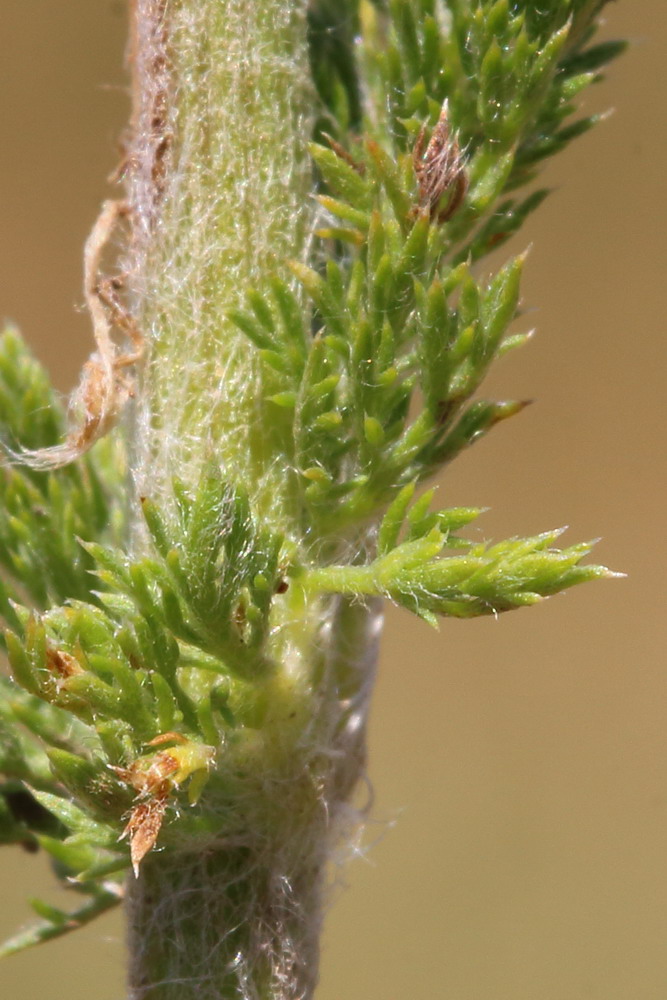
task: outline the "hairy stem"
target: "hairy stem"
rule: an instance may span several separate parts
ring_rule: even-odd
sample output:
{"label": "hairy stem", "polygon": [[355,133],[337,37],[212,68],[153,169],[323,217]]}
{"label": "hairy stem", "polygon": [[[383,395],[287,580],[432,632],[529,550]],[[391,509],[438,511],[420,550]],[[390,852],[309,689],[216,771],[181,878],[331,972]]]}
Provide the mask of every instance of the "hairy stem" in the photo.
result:
{"label": "hairy stem", "polygon": [[[127,260],[135,311],[150,349],[135,412],[133,472],[139,493],[149,496],[167,519],[173,515],[173,478],[194,492],[203,470],[215,462],[224,479],[238,482],[250,495],[254,514],[300,543],[299,512],[289,451],[292,439],[291,418],[264,402],[270,387],[254,352],[225,316],[231,308],[243,305],[247,289],[265,290],[273,273],[285,274],[287,260],[306,257],[310,227],[310,170],[305,155],[311,120],[304,0],[136,0],[133,16],[134,123],[128,166],[133,238]],[[178,828],[190,831],[163,850],[145,859],[129,891],[130,1000],[303,1000],[311,996],[317,979],[320,898],[328,849],[347,819],[347,801],[363,770],[366,710],[380,624],[379,610],[316,596],[305,601],[293,587],[268,640],[273,664],[258,717],[247,721],[240,739],[218,749],[218,763],[192,822],[184,815]],[[215,834],[232,816],[234,836]]]}
{"label": "hairy stem", "polygon": [[[310,997],[316,983],[320,904],[323,859],[321,854],[289,857],[289,843],[271,853],[255,853],[248,847],[235,847],[185,855],[155,856],[146,862],[128,897],[132,952],[129,1000],[224,1000],[241,997],[251,1000],[293,999]],[[247,961],[249,955],[255,956],[251,967]]]}
{"label": "hairy stem", "polygon": [[304,256],[309,230],[310,169],[306,155],[312,100],[309,87],[304,0],[142,0],[136,0],[134,15],[134,137],[128,160],[134,238],[128,266],[140,323],[151,347],[143,391],[137,409],[137,473],[140,489],[164,490],[174,474],[187,484],[196,483],[202,466],[215,459],[228,477],[239,479],[251,490],[258,512],[283,526],[293,512],[290,502],[291,485],[271,460],[277,437],[288,440],[288,427],[273,410],[269,420],[264,412],[266,389],[255,353],[226,317],[229,309],[244,304],[248,289],[264,290],[272,272],[284,272],[286,260]]}

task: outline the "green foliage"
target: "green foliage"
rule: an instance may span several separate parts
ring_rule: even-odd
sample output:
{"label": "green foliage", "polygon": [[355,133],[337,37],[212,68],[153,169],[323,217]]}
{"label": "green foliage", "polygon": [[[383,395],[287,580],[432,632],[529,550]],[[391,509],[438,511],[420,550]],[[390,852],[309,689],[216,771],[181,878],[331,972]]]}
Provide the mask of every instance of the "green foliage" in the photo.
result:
{"label": "green foliage", "polygon": [[[262,655],[271,606],[277,588],[279,540],[255,530],[244,499],[211,477],[190,505],[182,494],[181,518],[171,536],[151,502],[144,500],[144,510],[156,547],[147,558],[131,560],[118,551],[91,544],[86,547],[97,563],[96,573],[102,589],[95,593],[101,607],[74,600],[40,615],[17,606],[18,632],[7,631],[9,662],[15,680],[31,697],[31,713],[20,720],[47,743],[53,743],[53,731],[64,731],[61,719],[48,726],[49,712],[65,712],[78,719],[76,744],[62,745],[48,755],[51,769],[72,794],[107,818],[117,819],[127,807],[127,795],[118,795],[117,784],[103,768],[132,764],[151,740],[163,733],[175,731],[196,741],[219,743],[221,730],[235,722],[227,703],[235,680],[242,691],[245,679],[263,676],[272,666]],[[46,720],[39,700],[48,703]]]}
{"label": "green foliage", "polygon": [[[125,478],[124,462],[118,442],[105,441],[78,464],[46,474],[37,472],[19,464],[0,466],[0,617],[13,626],[17,622],[10,602],[29,596],[32,606],[42,608],[71,598],[90,599],[92,561],[77,539],[99,539],[120,540],[123,534],[124,508],[120,494]],[[0,444],[12,452],[21,447],[36,449],[51,446],[60,440],[65,431],[64,415],[44,370],[34,359],[15,330],[7,329],[0,337]]]}
{"label": "green foliage", "polygon": [[[233,317],[258,343],[263,336],[263,355],[282,379],[281,391],[270,398],[279,406],[294,408],[294,449],[308,515],[324,535],[372,516],[406,482],[427,477],[499,422],[522,408],[524,404],[470,402],[493,359],[512,345],[506,333],[517,309],[522,257],[513,259],[487,286],[479,287],[465,261],[443,278],[437,269],[441,258],[441,233],[422,215],[404,236],[396,219],[383,220],[378,210],[368,216],[364,242],[368,249],[345,271],[331,259],[324,274],[296,262],[292,267],[314,304],[321,326],[306,355],[300,353],[294,363],[283,348],[285,334],[256,329],[249,314]],[[410,405],[416,391],[420,390],[423,410],[415,416]],[[317,153],[318,162],[331,174],[333,164]],[[365,194],[363,190],[354,207],[361,213]]]}
{"label": "green foliage", "polygon": [[[321,259],[313,267],[294,262],[292,270],[311,302],[315,337],[305,336],[302,316],[288,284],[275,279],[271,300],[250,292],[248,310],[230,317],[253,342],[274,374],[272,403],[293,411],[293,437],[286,458],[298,468],[305,523],[327,537],[378,514],[404,484],[429,477],[496,425],[524,408],[525,401],[494,402],[474,398],[493,360],[528,338],[508,332],[517,312],[523,256],[513,257],[493,278],[478,277],[471,265],[512,236],[548,193],[540,189],[519,197],[513,193],[533,178],[535,166],[593,123],[593,118],[569,122],[577,95],[622,48],[618,43],[588,48],[590,18],[599,5],[563,1],[539,6],[497,0],[493,3],[450,2],[448,9],[433,0],[402,0],[379,5],[323,2],[313,4],[310,14],[313,58],[328,131],[336,137],[311,146],[322,190],[318,199],[328,221],[319,229]],[[358,108],[359,66],[365,79],[366,97],[363,116]],[[352,72],[355,31],[362,29],[357,69]]]}
{"label": "green foliage", "polygon": [[[193,498],[176,486],[176,507],[167,519],[147,497],[141,501],[151,545],[145,558],[130,559],[117,548],[82,542],[94,571],[94,604],[73,598],[43,613],[15,604],[10,607],[15,627],[5,632],[12,682],[3,680],[0,705],[0,768],[7,782],[0,790],[0,840],[46,849],[57,865],[60,877],[90,894],[90,902],[71,917],[82,924],[118,901],[115,887],[102,890],[98,882],[123,876],[131,860],[117,842],[135,802],[152,793],[135,780],[160,754],[150,748],[168,739],[178,744],[167,753],[180,760],[182,777],[207,769],[207,753],[224,742],[235,729],[255,722],[259,689],[275,668],[265,651],[273,600],[280,600],[283,539],[256,525],[244,494],[225,485],[212,471]],[[72,921],[54,912],[39,928],[6,944],[7,953],[70,929]],[[19,812],[11,804],[19,791],[31,805]],[[252,696],[247,693],[250,680],[259,687]],[[47,913],[47,904],[38,904],[41,917]]]}
{"label": "green foliage", "polygon": [[[119,875],[127,865],[116,844],[117,832],[113,826],[94,819],[93,813],[99,817],[99,798],[103,784],[111,779],[111,771],[105,770],[100,756],[101,746],[93,728],[83,723],[68,710],[46,702],[5,678],[0,678],[0,843],[18,844],[31,853],[41,848],[50,856],[55,873],[65,888],[74,889],[88,900],[72,912],[58,910],[39,900],[32,901],[33,908],[43,921],[8,941],[0,949],[0,955],[7,955],[26,947],[62,935],[121,902]],[[81,792],[82,771],[87,775],[81,809],[72,802],[72,787]],[[20,659],[21,645],[15,641],[13,659]],[[26,679],[25,666],[20,663],[17,676]]]}
{"label": "green foliage", "polygon": [[[358,596],[383,596],[412,611],[433,625],[437,625],[437,615],[466,618],[499,613],[518,607],[537,603],[546,597],[582,582],[612,575],[603,566],[578,565],[593,546],[585,542],[562,550],[551,547],[562,531],[550,531],[531,538],[511,539],[492,546],[464,541],[454,533],[477,517],[480,511],[471,507],[431,512],[432,490],[425,493],[410,507],[415,485],[411,484],[401,491],[390,506],[380,525],[378,535],[378,557],[366,566],[330,566],[305,571],[301,583],[308,590],[326,590]],[[464,547],[464,554],[443,556],[444,551]]]}
{"label": "green foliage", "polygon": [[86,903],[72,911],[64,911],[36,899],[31,900],[31,905],[36,914],[43,918],[41,922],[7,940],[0,948],[0,957],[6,957],[33,946],[61,936],[85,925],[109,910],[120,904],[122,897],[120,891],[109,890],[92,885],[87,893],[88,899]]}
{"label": "green foliage", "polygon": [[133,599],[139,615],[154,633],[151,639],[163,671],[176,654],[176,645],[165,638],[168,631],[197,654],[222,661],[226,669],[247,677],[271,669],[263,654],[272,600],[280,579],[282,536],[255,523],[246,494],[225,484],[213,469],[202,481],[195,497],[191,497],[176,483],[177,507],[170,519],[164,517],[155,501],[142,497],[142,507],[155,552],[146,560],[130,561],[97,546],[88,547],[103,568],[98,573],[104,584]]}
{"label": "green foliage", "polygon": [[[15,463],[0,468],[0,603],[12,680],[0,680],[0,841],[47,851],[61,880],[87,896],[71,915],[36,900],[40,925],[5,945],[5,954],[58,935],[114,906],[131,857],[117,841],[125,826],[131,838],[149,806],[167,817],[160,844],[212,832],[200,807],[179,813],[180,782],[190,780],[190,804],[196,801],[215,749],[225,747],[211,780],[219,801],[246,804],[247,744],[261,746],[262,722],[279,717],[281,748],[288,725],[300,726],[294,691],[281,675],[282,644],[322,594],[387,597],[435,625],[437,617],[494,614],[532,603],[580,582],[609,575],[602,567],[580,564],[590,545],[555,548],[558,531],[492,545],[470,543],[457,534],[481,512],[473,507],[432,511],[432,490],[414,499],[421,484],[500,422],[524,409],[525,401],[491,401],[476,395],[492,363],[530,336],[511,331],[519,310],[523,254],[514,255],[492,276],[481,275],[478,262],[516,233],[548,192],[530,187],[539,164],[593,124],[594,117],[572,118],[578,95],[622,49],[621,43],[589,44],[602,0],[449,0],[313,0],[308,15],[313,74],[320,102],[312,153],[320,212],[316,249],[310,263],[292,261],[293,282],[275,276],[266,295],[248,289],[247,308],[229,313],[269,373],[268,405],[292,427],[273,459],[295,483],[297,516],[289,539],[264,525],[242,489],[224,480],[213,463],[194,490],[174,482],[172,494],[141,497],[143,520],[127,553],[123,453],[117,440],[104,441],[68,468],[41,473]],[[11,329],[0,338],[0,424],[5,454],[53,446],[66,434],[66,419],[45,374]],[[361,537],[366,539],[365,564],[329,565]],[[304,687],[316,700],[320,663],[315,656]],[[237,822],[233,808],[215,815],[216,834]],[[336,689],[352,695],[349,672]]]}

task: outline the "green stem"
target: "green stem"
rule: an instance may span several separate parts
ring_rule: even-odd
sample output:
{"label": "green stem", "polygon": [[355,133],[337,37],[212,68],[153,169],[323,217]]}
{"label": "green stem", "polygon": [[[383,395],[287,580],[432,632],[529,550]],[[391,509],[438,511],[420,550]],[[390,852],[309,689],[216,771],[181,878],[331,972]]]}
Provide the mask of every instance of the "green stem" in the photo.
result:
{"label": "green stem", "polygon": [[[244,307],[247,289],[266,290],[272,273],[283,273],[287,259],[305,259],[310,225],[310,166],[305,154],[312,123],[304,0],[135,0],[133,65],[135,82],[134,138],[129,157],[129,186],[133,235],[127,264],[137,314],[150,351],[136,405],[133,470],[139,491],[153,500],[164,520],[178,515],[171,483],[176,476],[191,493],[212,461],[220,465],[223,478],[240,483],[250,496],[254,518],[304,544],[291,452],[293,437],[290,414],[264,401],[272,389],[253,348],[225,317],[231,308]],[[166,815],[158,851],[146,857],[129,888],[130,1000],[308,1000],[317,978],[321,882],[328,849],[350,811],[342,808],[363,768],[366,706],[375,654],[378,616],[361,607],[308,595],[295,585],[282,603],[266,646],[277,667],[255,690],[252,712],[245,703],[232,707],[242,723],[220,748],[206,791],[194,812]]]}
{"label": "green stem", "polygon": [[380,585],[377,578],[376,566],[372,564],[365,566],[350,566],[334,565],[309,569],[299,581],[306,591],[311,594],[322,593],[333,593],[355,595],[377,596],[380,591]]}
{"label": "green stem", "polygon": [[173,475],[192,487],[206,463],[219,462],[224,475],[249,487],[257,514],[285,528],[296,518],[293,479],[273,460],[279,447],[290,450],[290,417],[265,400],[272,390],[255,349],[226,317],[231,308],[245,307],[247,290],[266,291],[271,273],[284,274],[287,259],[304,257],[309,232],[311,172],[307,155],[311,106],[304,2],[294,0],[137,0],[135,12],[135,137],[131,154],[130,199],[133,211],[133,241],[128,268],[137,302],[136,310],[151,351],[136,412],[137,452],[135,467],[141,491],[153,496],[168,492]]}

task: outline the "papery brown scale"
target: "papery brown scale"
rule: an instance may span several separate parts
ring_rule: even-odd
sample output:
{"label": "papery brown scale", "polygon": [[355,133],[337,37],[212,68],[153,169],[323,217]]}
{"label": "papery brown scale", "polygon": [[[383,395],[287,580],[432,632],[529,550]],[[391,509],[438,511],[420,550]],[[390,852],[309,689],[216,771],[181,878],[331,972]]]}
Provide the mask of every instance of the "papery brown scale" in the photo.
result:
{"label": "papery brown scale", "polygon": [[[438,121],[424,150],[426,127],[422,127],[413,150],[413,164],[418,186],[418,210],[427,211],[431,220],[443,223],[450,219],[460,206],[466,194],[468,183],[462,153],[456,137],[451,133],[447,103],[445,100]],[[449,196],[444,206],[440,208],[442,200],[447,193]]]}

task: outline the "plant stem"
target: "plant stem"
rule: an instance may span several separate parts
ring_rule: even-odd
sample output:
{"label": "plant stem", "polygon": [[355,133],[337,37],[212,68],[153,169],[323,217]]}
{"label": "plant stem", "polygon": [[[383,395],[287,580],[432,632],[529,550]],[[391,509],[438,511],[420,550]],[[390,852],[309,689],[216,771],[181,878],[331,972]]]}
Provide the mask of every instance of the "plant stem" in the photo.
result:
{"label": "plant stem", "polygon": [[[186,855],[154,856],[143,865],[140,879],[130,894],[129,916],[132,947],[129,1000],[225,1000],[241,996],[253,1000],[271,1000],[275,997],[298,998],[312,995],[317,976],[317,964],[322,858],[309,858],[306,863],[295,857],[286,865],[286,856],[255,855],[246,847],[232,848]],[[254,955],[253,967],[248,969],[247,956]]]}
{"label": "plant stem", "polygon": [[[135,311],[149,346],[149,357],[136,405],[133,472],[139,491],[157,503],[166,519],[174,515],[173,478],[194,492],[203,470],[213,462],[250,494],[254,515],[301,543],[298,506],[289,449],[292,441],[291,415],[263,401],[269,390],[256,355],[225,316],[251,289],[266,290],[272,272],[283,273],[287,259],[305,259],[310,227],[310,169],[305,153],[311,120],[304,0],[136,0],[133,15],[134,133],[128,159],[132,238],[127,267]],[[308,597],[295,585],[284,601],[284,620],[275,623],[270,651],[276,666],[259,701],[266,707],[218,752],[218,762],[198,810],[179,818],[179,842],[169,843],[169,826],[164,829],[164,851],[147,857],[128,889],[131,1000],[307,1000],[317,980],[320,897],[328,851],[348,814],[345,804],[362,771],[365,755],[365,719],[379,632],[380,612],[337,598]],[[216,834],[222,816],[237,832],[233,836]]]}
{"label": "plant stem", "polygon": [[134,11],[134,136],[129,156],[129,189],[133,220],[133,240],[128,265],[136,312],[151,349],[138,409],[135,473],[141,490],[166,491],[173,475],[190,485],[197,482],[202,466],[215,459],[229,478],[240,479],[251,492],[257,513],[284,527],[295,511],[290,499],[293,485],[272,463],[277,437],[284,444],[290,440],[290,425],[274,405],[263,402],[268,393],[255,352],[225,316],[230,309],[244,304],[249,288],[265,291],[270,274],[283,271],[287,259],[304,257],[309,230],[310,167],[306,155],[311,103],[303,0],[136,0]]}

